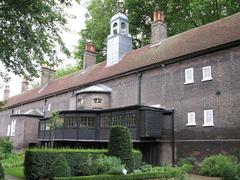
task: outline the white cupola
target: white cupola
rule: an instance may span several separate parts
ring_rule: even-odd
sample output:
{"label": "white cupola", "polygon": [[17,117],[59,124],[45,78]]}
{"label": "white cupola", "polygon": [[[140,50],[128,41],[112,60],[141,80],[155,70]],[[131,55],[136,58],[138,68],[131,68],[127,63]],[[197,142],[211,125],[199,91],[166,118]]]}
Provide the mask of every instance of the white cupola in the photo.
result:
{"label": "white cupola", "polygon": [[107,66],[110,66],[119,62],[124,55],[125,54],[130,51],[132,50],[132,38],[130,34],[129,33],[129,28],[128,17],[124,14],[119,12],[112,17],[110,21],[110,35],[108,35],[107,42]]}

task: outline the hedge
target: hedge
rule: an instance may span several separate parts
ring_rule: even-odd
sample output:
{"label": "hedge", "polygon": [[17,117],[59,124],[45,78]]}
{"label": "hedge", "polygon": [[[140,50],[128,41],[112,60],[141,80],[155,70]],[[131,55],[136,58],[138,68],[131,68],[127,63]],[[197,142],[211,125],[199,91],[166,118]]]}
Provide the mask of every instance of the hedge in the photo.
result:
{"label": "hedge", "polygon": [[155,179],[160,179],[165,180],[171,178],[177,179],[180,180],[184,180],[186,179],[186,175],[180,170],[176,169],[176,173],[172,173],[172,175],[169,175],[169,173],[159,172],[152,172],[142,173],[123,175],[107,175],[89,176],[70,177],[63,177],[53,178],[56,180],[136,180]]}
{"label": "hedge", "polygon": [[[50,174],[49,170],[51,165],[55,160],[58,155],[62,154],[66,159],[70,167],[72,177],[73,176],[78,176],[83,174],[81,172],[86,163],[89,158],[94,159],[95,159],[105,154],[107,154],[107,150],[103,149],[30,149],[25,152],[24,168],[24,172],[26,179],[35,179],[48,178]],[[141,165],[141,160],[142,156],[141,152],[134,150],[133,152],[135,159],[135,164],[136,168],[140,167]]]}

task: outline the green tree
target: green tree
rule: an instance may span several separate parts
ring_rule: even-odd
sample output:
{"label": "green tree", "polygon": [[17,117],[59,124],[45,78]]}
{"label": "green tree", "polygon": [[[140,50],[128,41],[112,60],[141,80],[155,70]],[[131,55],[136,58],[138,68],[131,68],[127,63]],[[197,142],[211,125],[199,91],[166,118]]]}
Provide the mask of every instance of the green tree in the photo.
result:
{"label": "green tree", "polygon": [[79,44],[75,53],[75,57],[81,60],[83,55],[84,46],[87,41],[90,41],[96,44],[97,49],[102,51],[98,51],[98,62],[105,60],[105,55],[107,35],[109,34],[109,23],[111,16],[120,10],[129,16],[130,32],[133,37],[133,47],[138,48],[150,43],[151,21],[154,10],[159,9],[166,12],[166,21],[168,25],[168,35],[171,36],[208,23],[236,13],[240,11],[240,0],[205,0],[201,1],[197,0],[170,0],[166,1],[162,0],[126,0],[122,1],[114,0],[90,0],[87,7],[88,11],[88,18],[86,21],[86,28],[81,31]]}
{"label": "green tree", "polygon": [[126,165],[127,170],[131,172],[134,170],[134,162],[132,150],[133,150],[133,146],[131,140],[130,134],[128,128],[123,126],[115,126],[111,128],[109,141],[108,148],[108,152],[110,156],[115,156],[121,159],[122,163]]}
{"label": "green tree", "polygon": [[64,76],[68,75],[77,71],[79,71],[80,67],[77,65],[69,65],[56,71],[56,78],[60,78]]}
{"label": "green tree", "polygon": [[49,123],[51,124],[49,124],[51,131],[51,146],[53,149],[54,145],[54,141],[55,137],[54,134],[56,127],[61,127],[63,124],[63,119],[60,117],[59,112],[52,112],[52,115],[50,119],[49,118]]}
{"label": "green tree", "polygon": [[[60,61],[56,52],[60,50],[66,54],[70,55],[61,38],[61,32],[67,28],[65,28],[66,20],[66,15],[63,10],[63,8],[70,5],[71,0],[33,0],[29,1],[25,0],[0,0],[0,60],[3,64],[8,72],[11,71],[17,75],[21,75],[28,78],[38,76],[38,67],[43,65],[52,66],[56,65]],[[4,76],[3,72],[0,72],[0,76]]]}

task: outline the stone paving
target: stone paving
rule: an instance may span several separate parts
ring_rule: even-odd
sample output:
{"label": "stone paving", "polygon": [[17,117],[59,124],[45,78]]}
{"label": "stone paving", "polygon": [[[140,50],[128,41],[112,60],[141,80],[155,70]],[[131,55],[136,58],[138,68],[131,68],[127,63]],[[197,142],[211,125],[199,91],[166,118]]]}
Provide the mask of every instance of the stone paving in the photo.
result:
{"label": "stone paving", "polygon": [[221,178],[217,177],[208,177],[196,175],[190,175],[188,179],[191,180],[221,180]]}

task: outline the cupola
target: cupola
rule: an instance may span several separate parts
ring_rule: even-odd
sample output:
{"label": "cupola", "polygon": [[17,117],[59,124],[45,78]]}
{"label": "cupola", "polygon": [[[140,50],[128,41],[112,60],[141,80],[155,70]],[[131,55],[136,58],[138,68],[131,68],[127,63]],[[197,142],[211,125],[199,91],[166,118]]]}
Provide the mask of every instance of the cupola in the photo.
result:
{"label": "cupola", "polygon": [[124,14],[120,12],[119,12],[112,17],[110,21],[110,35],[108,35],[107,42],[107,66],[110,66],[115,64],[119,62],[124,55],[128,52],[132,50],[132,38],[130,34],[129,33],[129,28],[128,17]]}

